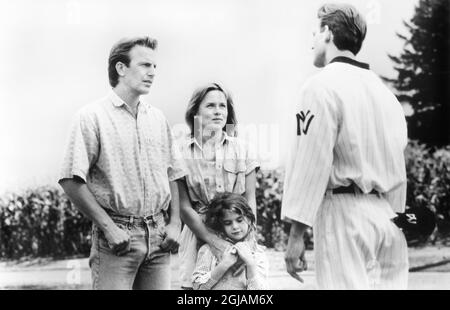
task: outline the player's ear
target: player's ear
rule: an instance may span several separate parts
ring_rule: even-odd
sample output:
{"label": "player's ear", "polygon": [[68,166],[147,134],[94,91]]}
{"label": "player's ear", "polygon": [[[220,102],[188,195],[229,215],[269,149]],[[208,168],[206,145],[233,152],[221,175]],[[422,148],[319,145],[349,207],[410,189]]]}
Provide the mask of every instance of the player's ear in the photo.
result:
{"label": "player's ear", "polygon": [[329,29],[328,25],[325,25],[324,28],[325,38],[325,42],[328,43],[333,42],[333,34],[331,30]]}

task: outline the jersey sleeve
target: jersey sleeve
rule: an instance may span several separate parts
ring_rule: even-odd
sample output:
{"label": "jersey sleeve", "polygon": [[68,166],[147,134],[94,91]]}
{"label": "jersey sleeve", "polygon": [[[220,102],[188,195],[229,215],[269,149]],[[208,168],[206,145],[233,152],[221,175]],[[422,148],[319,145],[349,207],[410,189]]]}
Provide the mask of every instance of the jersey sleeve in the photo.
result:
{"label": "jersey sleeve", "polygon": [[338,127],[338,120],[336,100],[326,86],[316,81],[310,82],[301,89],[299,103],[291,118],[292,122],[290,128],[292,132],[291,146],[286,167],[285,181],[281,215],[284,220],[300,222],[309,226],[313,226],[317,212],[325,195],[331,172],[333,160],[333,151],[336,140]]}

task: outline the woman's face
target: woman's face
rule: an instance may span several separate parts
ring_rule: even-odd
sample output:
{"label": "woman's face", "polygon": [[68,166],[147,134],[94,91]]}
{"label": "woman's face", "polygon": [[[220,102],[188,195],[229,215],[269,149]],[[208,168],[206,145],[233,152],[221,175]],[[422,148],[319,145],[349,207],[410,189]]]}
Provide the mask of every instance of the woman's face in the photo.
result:
{"label": "woman's face", "polygon": [[227,119],[228,114],[227,105],[227,101],[225,96],[222,91],[214,90],[207,93],[207,94],[201,103],[200,103],[198,111],[196,116],[201,118],[201,122],[203,131],[221,131],[225,127]]}
{"label": "woman's face", "polygon": [[249,229],[249,224],[247,220],[244,216],[230,210],[224,210],[222,221],[223,228],[226,235],[231,239],[236,242],[241,241],[247,236]]}

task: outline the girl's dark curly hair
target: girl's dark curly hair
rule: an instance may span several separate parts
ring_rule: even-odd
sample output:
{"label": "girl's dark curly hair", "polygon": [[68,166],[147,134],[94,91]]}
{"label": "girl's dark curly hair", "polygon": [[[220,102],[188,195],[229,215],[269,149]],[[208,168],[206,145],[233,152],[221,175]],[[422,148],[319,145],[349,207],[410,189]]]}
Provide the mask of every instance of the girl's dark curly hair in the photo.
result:
{"label": "girl's dark curly hair", "polygon": [[249,233],[256,228],[256,218],[251,208],[248,204],[247,200],[242,196],[237,194],[231,193],[226,192],[226,193],[217,194],[211,202],[207,212],[205,220],[207,227],[223,235],[225,233],[223,227],[222,219],[224,215],[224,211],[227,210],[234,212],[245,217],[249,224]]}

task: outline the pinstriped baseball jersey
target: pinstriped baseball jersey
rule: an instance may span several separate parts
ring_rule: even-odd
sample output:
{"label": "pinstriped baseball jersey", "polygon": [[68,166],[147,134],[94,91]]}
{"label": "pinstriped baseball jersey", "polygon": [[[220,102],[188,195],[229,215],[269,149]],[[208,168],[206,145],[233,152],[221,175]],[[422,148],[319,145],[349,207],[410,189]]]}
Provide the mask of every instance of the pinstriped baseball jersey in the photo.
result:
{"label": "pinstriped baseball jersey", "polygon": [[[404,212],[406,196],[406,176],[404,156],[404,150],[407,144],[407,128],[403,110],[397,99],[376,74],[360,63],[340,56],[339,61],[330,63],[320,73],[308,80],[301,90],[299,103],[292,118],[295,122],[294,137],[292,141],[290,156],[287,164],[282,209],[282,217],[312,226],[327,189],[346,187],[354,183],[365,193],[375,190],[383,194],[394,212]],[[396,216],[390,209],[390,217]]]}

